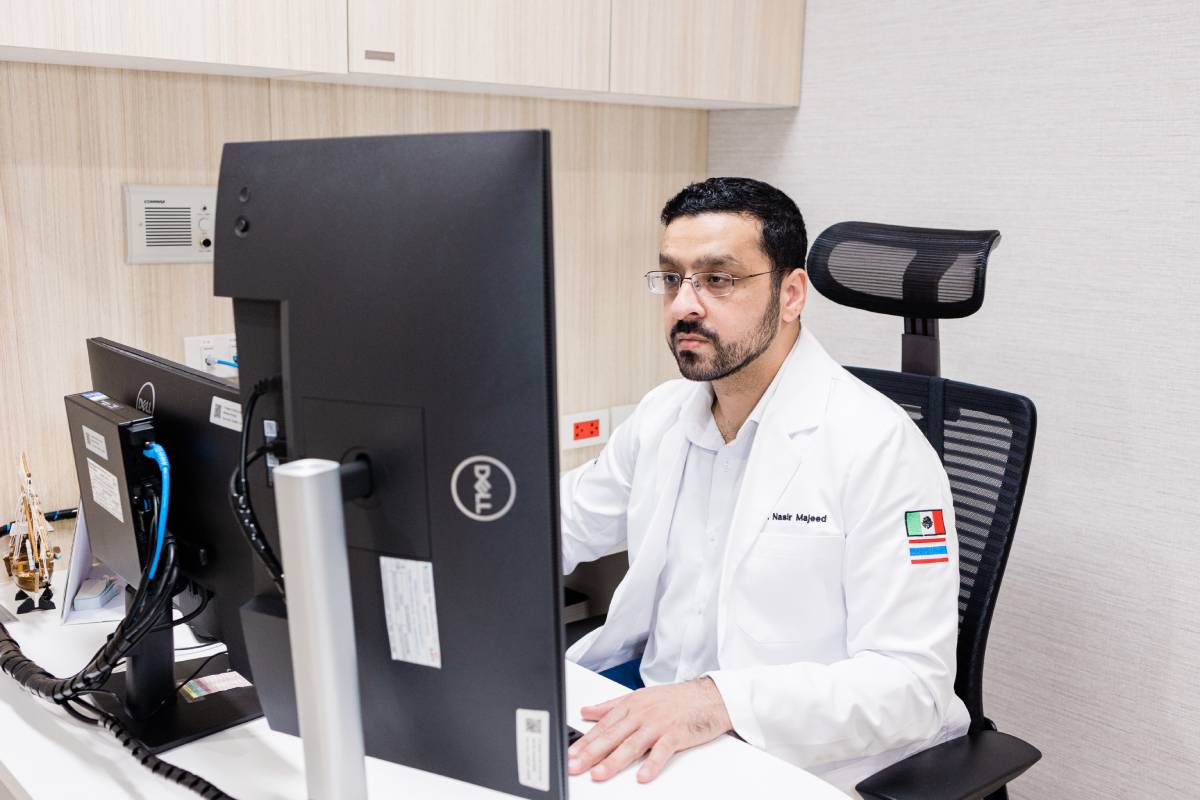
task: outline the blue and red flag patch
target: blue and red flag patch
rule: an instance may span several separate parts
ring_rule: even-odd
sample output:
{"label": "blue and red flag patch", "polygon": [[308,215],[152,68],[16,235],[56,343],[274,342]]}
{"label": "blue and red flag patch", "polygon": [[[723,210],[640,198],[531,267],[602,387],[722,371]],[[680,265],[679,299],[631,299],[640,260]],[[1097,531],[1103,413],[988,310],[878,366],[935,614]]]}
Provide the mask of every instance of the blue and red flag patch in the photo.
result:
{"label": "blue and red flag patch", "polygon": [[905,526],[908,539],[909,556],[911,565],[948,562],[948,550],[942,509],[905,512]]}

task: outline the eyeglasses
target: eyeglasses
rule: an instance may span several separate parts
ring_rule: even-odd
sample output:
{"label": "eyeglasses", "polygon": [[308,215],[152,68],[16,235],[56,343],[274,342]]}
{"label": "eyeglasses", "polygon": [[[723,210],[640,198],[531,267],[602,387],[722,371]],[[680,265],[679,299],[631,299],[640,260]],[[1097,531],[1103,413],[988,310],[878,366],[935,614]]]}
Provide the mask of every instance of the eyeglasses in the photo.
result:
{"label": "eyeglasses", "polygon": [[725,272],[705,272],[686,277],[671,271],[651,271],[645,274],[650,293],[657,295],[676,294],[685,282],[689,282],[697,293],[701,292],[711,297],[720,297],[728,295],[733,291],[737,282],[743,280],[786,270],[778,269],[744,276],[734,276]]}

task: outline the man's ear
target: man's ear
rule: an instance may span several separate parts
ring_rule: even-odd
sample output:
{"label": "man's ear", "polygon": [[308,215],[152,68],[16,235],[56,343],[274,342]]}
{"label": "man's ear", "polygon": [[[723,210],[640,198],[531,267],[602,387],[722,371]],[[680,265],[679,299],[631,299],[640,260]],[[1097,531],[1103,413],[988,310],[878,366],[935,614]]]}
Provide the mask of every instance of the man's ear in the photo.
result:
{"label": "man's ear", "polygon": [[808,279],[807,272],[801,268],[792,270],[784,276],[780,289],[781,322],[790,323],[799,319],[805,305],[808,291]]}

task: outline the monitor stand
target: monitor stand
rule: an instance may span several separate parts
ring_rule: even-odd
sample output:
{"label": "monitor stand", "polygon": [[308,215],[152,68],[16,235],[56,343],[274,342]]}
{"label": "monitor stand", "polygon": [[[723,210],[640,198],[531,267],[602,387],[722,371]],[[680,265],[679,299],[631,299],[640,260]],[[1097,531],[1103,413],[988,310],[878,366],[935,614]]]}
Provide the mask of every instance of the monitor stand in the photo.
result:
{"label": "monitor stand", "polygon": [[[132,734],[153,753],[158,754],[206,736],[263,716],[254,686],[247,686],[208,693],[194,699],[179,688],[183,681],[229,672],[228,653],[220,653],[204,664],[205,657],[175,663],[173,629],[169,628],[148,633],[128,655],[124,672],[115,672],[103,687],[109,694],[93,694],[94,702],[107,712],[119,718]],[[171,621],[171,605],[162,611],[163,622]],[[125,596],[127,609],[135,594],[128,588]]]}

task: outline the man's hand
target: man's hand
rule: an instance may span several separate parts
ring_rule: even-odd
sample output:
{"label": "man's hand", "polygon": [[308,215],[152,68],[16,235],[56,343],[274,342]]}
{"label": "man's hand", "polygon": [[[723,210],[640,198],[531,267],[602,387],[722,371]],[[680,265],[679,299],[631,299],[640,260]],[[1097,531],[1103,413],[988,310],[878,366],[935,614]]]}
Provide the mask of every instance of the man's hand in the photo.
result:
{"label": "man's hand", "polygon": [[711,678],[703,677],[693,681],[641,689],[631,694],[581,709],[582,717],[597,724],[568,749],[568,772],[573,776],[590,769],[593,780],[607,780],[648,752],[649,756],[638,771],[637,780],[644,783],[654,779],[674,753],[708,742],[731,730],[732,725],[720,693]]}

